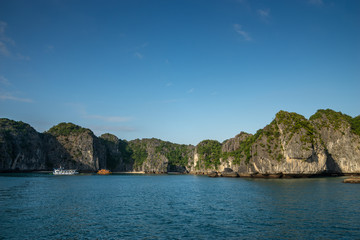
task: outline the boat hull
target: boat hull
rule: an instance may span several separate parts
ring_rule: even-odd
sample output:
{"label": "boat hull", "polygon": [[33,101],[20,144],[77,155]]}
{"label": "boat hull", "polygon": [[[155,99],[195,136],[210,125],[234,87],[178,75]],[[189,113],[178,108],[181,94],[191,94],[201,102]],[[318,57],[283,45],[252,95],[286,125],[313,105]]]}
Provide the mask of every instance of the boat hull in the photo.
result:
{"label": "boat hull", "polygon": [[79,173],[75,170],[69,169],[71,170],[63,169],[54,169],[53,174],[54,175],[75,175]]}

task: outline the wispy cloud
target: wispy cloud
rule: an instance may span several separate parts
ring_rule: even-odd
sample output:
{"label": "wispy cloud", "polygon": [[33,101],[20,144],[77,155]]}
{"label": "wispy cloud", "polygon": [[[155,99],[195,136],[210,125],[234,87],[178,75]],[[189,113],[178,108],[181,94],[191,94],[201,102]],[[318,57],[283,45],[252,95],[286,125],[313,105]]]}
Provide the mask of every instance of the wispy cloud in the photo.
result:
{"label": "wispy cloud", "polygon": [[144,58],[144,57],[141,53],[137,52],[135,52],[134,55],[136,58],[140,59],[140,60]]}
{"label": "wispy cloud", "polygon": [[0,42],[0,55],[7,56],[7,57],[11,55],[10,52],[7,47],[6,44],[1,41]]}
{"label": "wispy cloud", "polygon": [[11,45],[15,45],[15,43],[11,38],[7,37],[5,33],[7,25],[7,23],[2,21],[0,21],[0,55],[1,55],[9,57],[11,54],[11,53],[8,46],[9,44]]}
{"label": "wispy cloud", "polygon": [[247,41],[251,41],[252,39],[248,33],[243,30],[241,25],[239,24],[234,24],[233,26],[236,33],[238,33],[241,37],[242,35],[243,39]]}
{"label": "wispy cloud", "polygon": [[21,102],[32,103],[33,101],[32,99],[22,98],[21,98],[14,96],[10,93],[0,93],[0,99],[3,100],[7,100]]}
{"label": "wispy cloud", "polygon": [[195,90],[196,89],[192,88],[188,90],[187,93],[190,94],[194,92]]}
{"label": "wispy cloud", "polygon": [[2,21],[0,21],[0,33],[1,35],[5,33],[5,29],[7,25],[8,24]]}
{"label": "wispy cloud", "polygon": [[168,87],[174,86],[173,85],[173,83],[171,82],[167,82],[165,86]]}
{"label": "wispy cloud", "polygon": [[100,125],[96,125],[94,126],[90,126],[90,130],[91,129],[95,132],[100,135],[101,134],[107,132],[132,132],[136,131],[136,129],[132,127],[124,126],[112,126]]}
{"label": "wispy cloud", "polygon": [[49,53],[53,52],[55,48],[54,45],[48,44],[50,45],[47,45],[44,47],[46,52]]}
{"label": "wispy cloud", "polygon": [[6,33],[7,23],[3,21],[0,21],[0,55],[3,56],[7,57],[11,57],[22,60],[30,60],[30,57],[22,55],[23,54],[18,53],[14,54],[12,50],[11,52],[11,48],[14,48],[15,44],[15,41],[6,35]]}
{"label": "wispy cloud", "polygon": [[184,99],[168,99],[158,102],[155,103],[167,104],[172,103],[176,103],[184,101]]}
{"label": "wispy cloud", "polygon": [[2,76],[0,76],[0,84],[4,85],[8,85],[6,86],[10,85],[10,84],[9,80]]}
{"label": "wispy cloud", "polygon": [[129,49],[132,53],[133,51],[133,56],[138,59],[142,60],[144,58],[144,54],[141,53],[141,51],[149,45],[146,41],[145,43],[142,44],[137,46],[130,49]]}
{"label": "wispy cloud", "polygon": [[16,54],[17,59],[23,60],[27,60],[27,61],[31,60],[29,56],[25,56],[19,53]]}
{"label": "wispy cloud", "polygon": [[33,100],[28,98],[24,98],[16,96],[18,94],[11,93],[13,92],[9,91],[9,87],[11,87],[11,84],[9,80],[3,76],[0,76],[0,96],[0,100],[5,101],[10,101],[23,102],[30,103],[34,102]]}
{"label": "wispy cloud", "polygon": [[257,12],[260,17],[266,18],[270,16],[270,9],[258,9]]}
{"label": "wispy cloud", "polygon": [[94,119],[101,120],[107,122],[118,123],[123,122],[127,122],[132,120],[133,119],[129,117],[115,116],[111,116],[93,115],[89,115],[85,114],[84,117],[90,119]]}
{"label": "wispy cloud", "polygon": [[310,4],[320,6],[324,4],[322,0],[308,0],[308,1]]}
{"label": "wispy cloud", "polygon": [[132,117],[118,116],[109,116],[94,114],[89,114],[86,109],[86,107],[84,104],[80,103],[76,103],[72,102],[73,103],[66,103],[67,106],[75,110],[75,112],[83,118],[88,119],[92,119],[99,120],[104,122],[113,123],[119,123],[128,122],[134,119]]}

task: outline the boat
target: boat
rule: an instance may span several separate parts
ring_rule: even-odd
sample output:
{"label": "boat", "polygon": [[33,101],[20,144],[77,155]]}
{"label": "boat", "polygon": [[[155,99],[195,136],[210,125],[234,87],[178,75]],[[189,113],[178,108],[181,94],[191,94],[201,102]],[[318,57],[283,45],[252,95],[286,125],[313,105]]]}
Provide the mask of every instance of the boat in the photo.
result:
{"label": "boat", "polygon": [[53,175],[74,175],[79,173],[76,170],[72,169],[65,169],[61,167],[53,170]]}
{"label": "boat", "polygon": [[107,175],[111,174],[111,171],[106,169],[102,169],[98,171],[97,174],[103,175]]}

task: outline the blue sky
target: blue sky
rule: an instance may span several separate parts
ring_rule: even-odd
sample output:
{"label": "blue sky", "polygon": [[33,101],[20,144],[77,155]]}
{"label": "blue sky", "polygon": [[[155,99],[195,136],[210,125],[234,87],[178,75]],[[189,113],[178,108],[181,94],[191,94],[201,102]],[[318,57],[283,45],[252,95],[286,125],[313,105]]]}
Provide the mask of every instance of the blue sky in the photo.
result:
{"label": "blue sky", "polygon": [[149,138],[153,137],[177,143],[195,144],[205,139],[225,140],[243,131],[254,133],[272,121],[276,113],[281,110],[296,112],[309,118],[318,109],[330,108],[354,116],[360,115],[360,0],[276,0],[272,1],[228,0],[165,0],[79,1],[46,0],[40,1],[0,0],[0,116],[29,123],[37,130],[42,132],[61,122],[71,122],[92,129],[97,136],[109,131],[122,139]]}

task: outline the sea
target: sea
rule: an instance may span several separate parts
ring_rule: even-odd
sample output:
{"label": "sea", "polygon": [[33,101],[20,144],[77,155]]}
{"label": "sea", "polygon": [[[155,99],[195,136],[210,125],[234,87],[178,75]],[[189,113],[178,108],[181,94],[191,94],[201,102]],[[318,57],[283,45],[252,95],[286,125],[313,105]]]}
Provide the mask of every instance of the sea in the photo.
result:
{"label": "sea", "polygon": [[277,179],[226,178],[210,178],[205,176],[183,175],[93,175],[55,176],[51,174],[26,173],[0,174],[0,239],[360,239],[360,184],[342,184],[343,177],[325,178]]}

